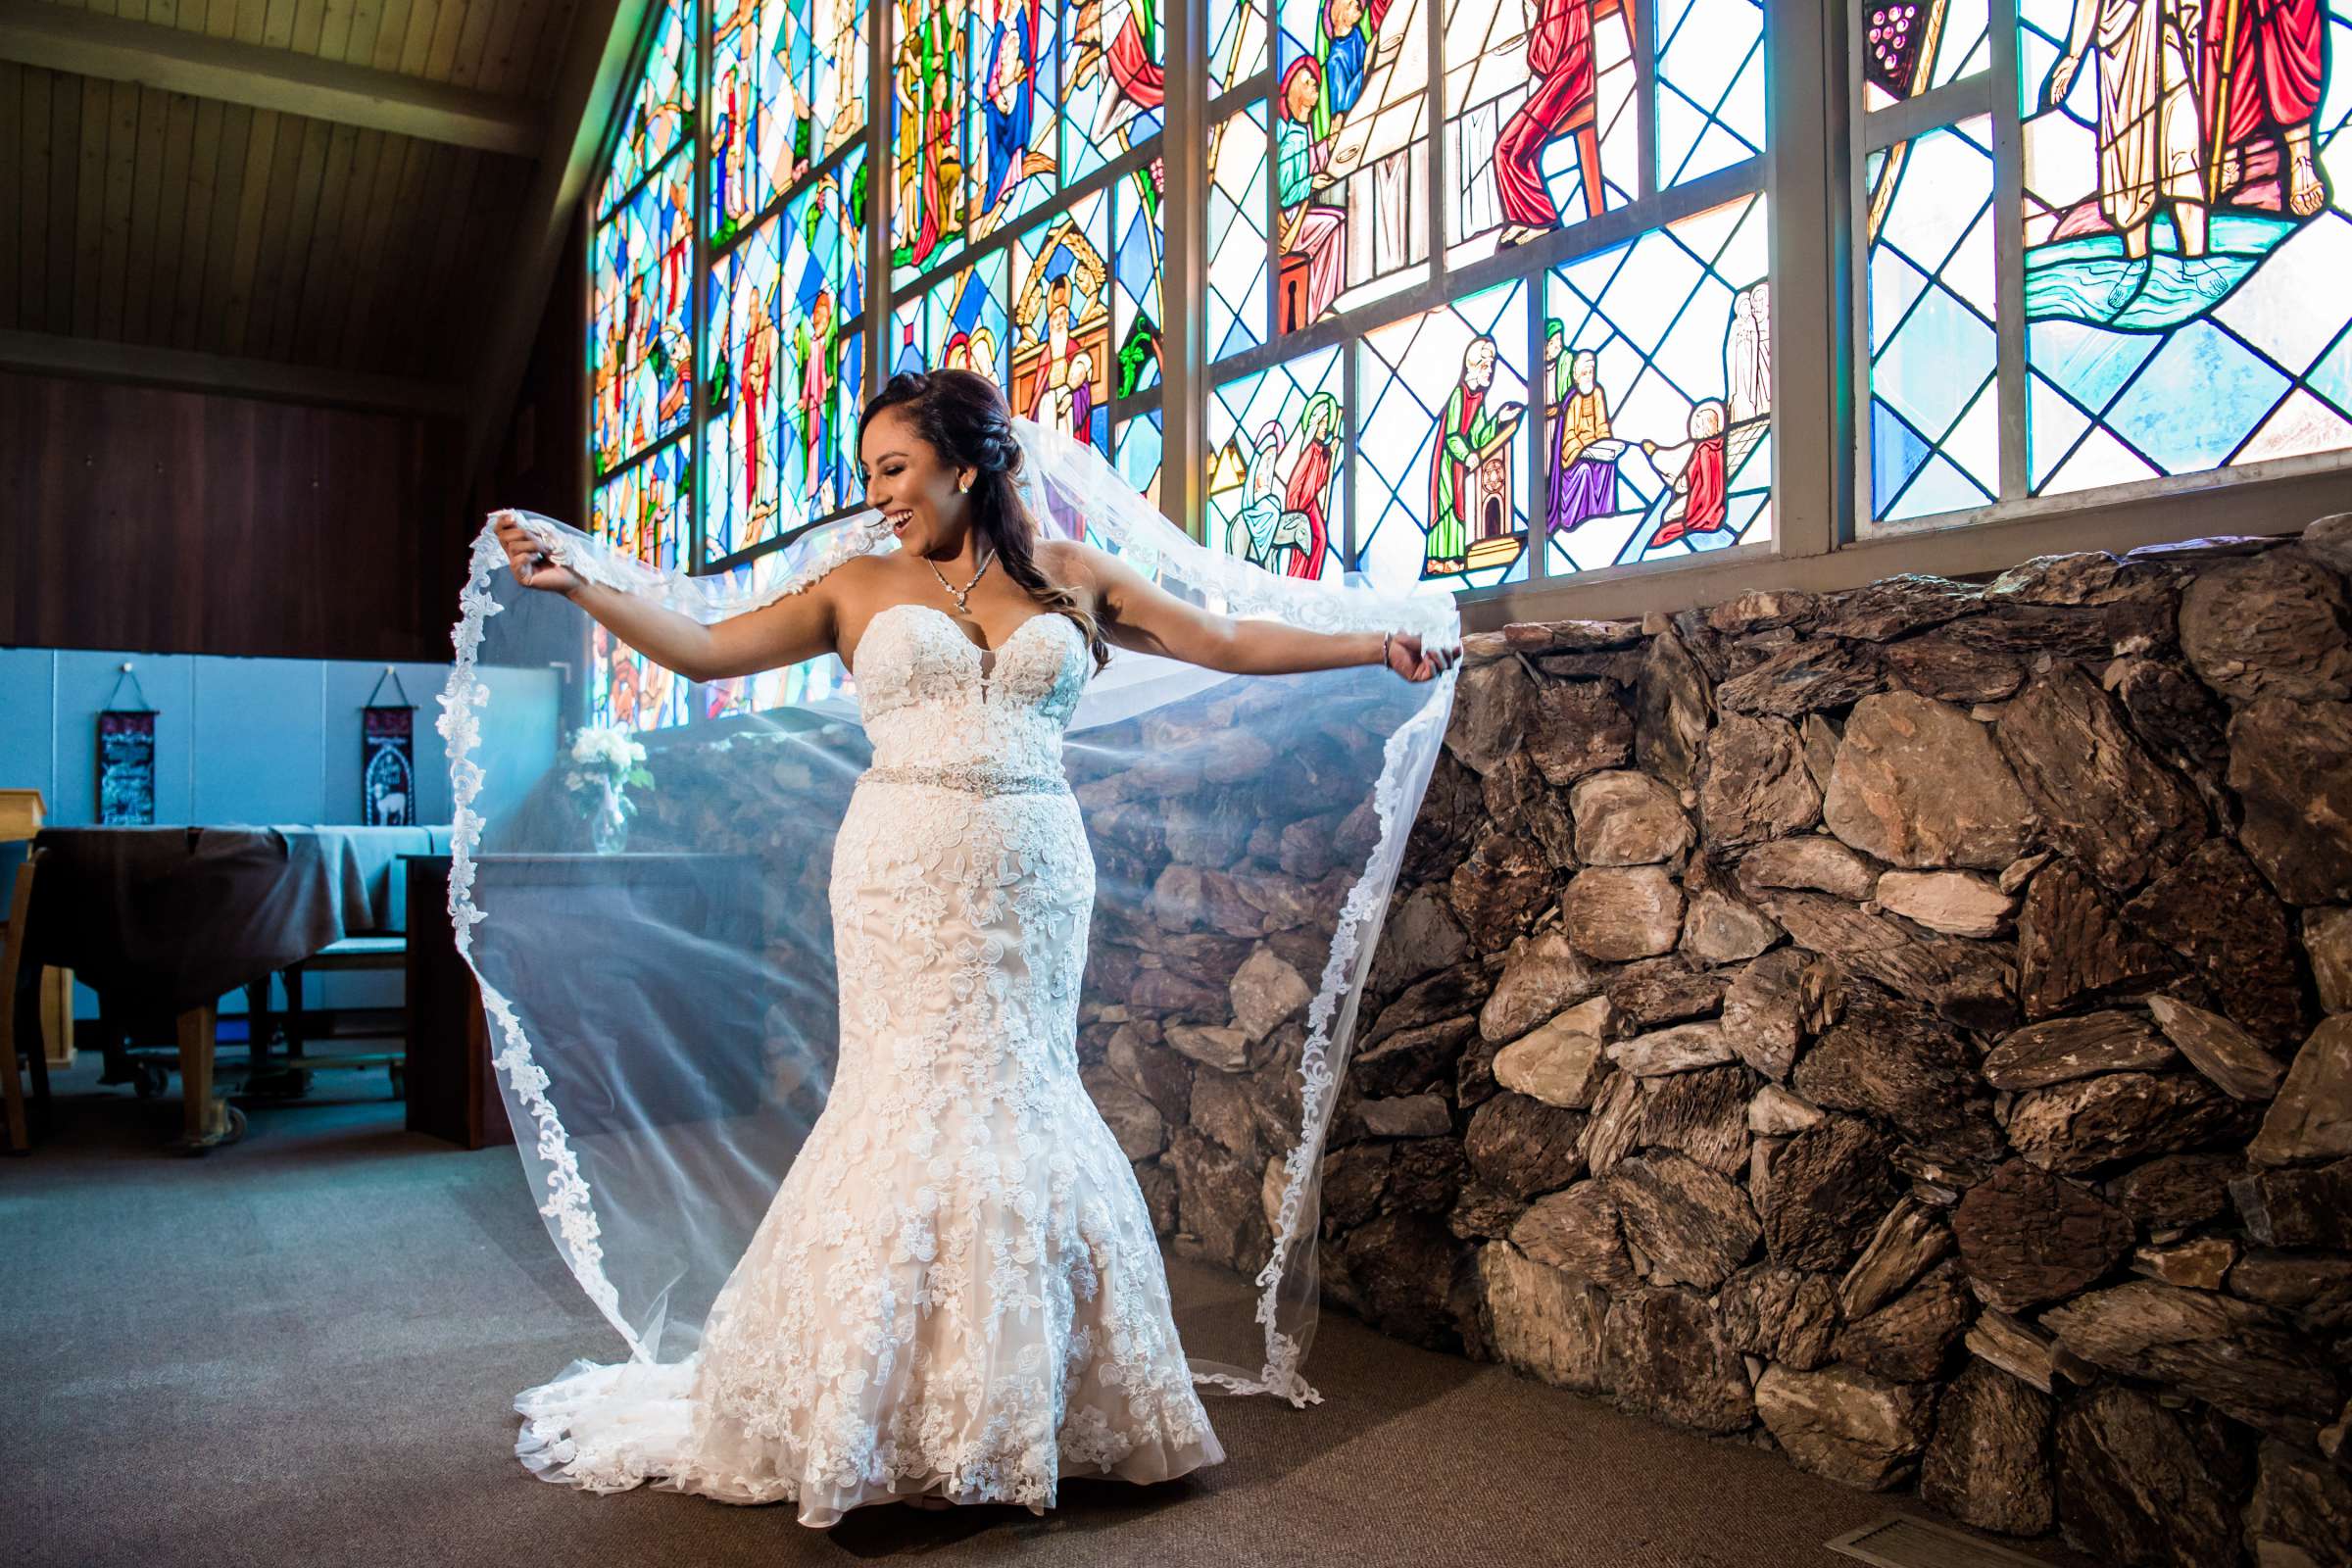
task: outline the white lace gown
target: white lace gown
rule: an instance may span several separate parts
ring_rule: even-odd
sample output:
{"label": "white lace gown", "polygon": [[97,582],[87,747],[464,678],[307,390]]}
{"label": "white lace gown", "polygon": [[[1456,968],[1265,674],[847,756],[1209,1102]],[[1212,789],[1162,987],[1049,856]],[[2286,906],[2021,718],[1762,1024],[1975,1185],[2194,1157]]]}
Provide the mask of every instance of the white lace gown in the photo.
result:
{"label": "white lace gown", "polygon": [[644,1483],[744,1504],[795,1499],[802,1524],[828,1527],[854,1506],[916,1494],[1050,1507],[1061,1477],[1083,1473],[1155,1483],[1224,1459],[1178,1343],[1158,1243],[1134,1170],[1082,1086],[1074,1041],[1096,871],[1076,802],[1060,769],[1062,735],[1094,665],[1081,631],[1064,614],[1038,612],[994,653],[979,649],[943,611],[908,603],[874,615],[856,651],[860,710],[875,760],[855,790],[837,838],[829,891],[839,971],[840,1058],[828,1102],[713,1306],[697,1353],[678,1363],[574,1367],[519,1396],[518,1457],[545,1479],[607,1492]]}

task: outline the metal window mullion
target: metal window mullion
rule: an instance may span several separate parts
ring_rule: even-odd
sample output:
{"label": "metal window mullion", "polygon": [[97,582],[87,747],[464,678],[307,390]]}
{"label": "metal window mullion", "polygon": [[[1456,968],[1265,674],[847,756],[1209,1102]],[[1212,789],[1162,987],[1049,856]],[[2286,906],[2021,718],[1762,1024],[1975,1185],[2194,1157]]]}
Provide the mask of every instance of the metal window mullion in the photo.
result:
{"label": "metal window mullion", "polygon": [[[1636,73],[1637,200],[1646,202],[1658,189],[1655,100],[1656,58],[1659,45],[1655,0],[1622,0],[1636,18],[1640,36],[1632,53]],[[1588,221],[1601,215],[1588,212]],[[1596,128],[1595,147],[1599,140]]]}
{"label": "metal window mullion", "polygon": [[1850,237],[1838,220],[1836,164],[1845,144],[1837,84],[1847,61],[1843,26],[1849,0],[1815,0],[1803,16],[1791,5],[1766,17],[1768,110],[1764,189],[1768,205],[1773,354],[1773,550],[1782,557],[1821,556],[1838,547],[1846,531],[1840,474],[1846,469],[1844,429],[1852,414],[1840,383],[1850,322],[1845,284],[1852,267]]}
{"label": "metal window mullion", "polygon": [[865,109],[867,122],[864,128],[867,207],[863,235],[866,273],[863,345],[865,360],[864,392],[869,399],[880,392],[890,360],[886,335],[895,319],[896,300],[891,273],[891,234],[897,194],[895,151],[889,143],[889,122],[893,85],[889,73],[897,7],[886,0],[867,0]]}
{"label": "metal window mullion", "polygon": [[708,120],[711,53],[705,0],[687,0],[688,24],[696,68],[695,101],[685,125],[692,163],[688,296],[687,302],[690,386],[687,454],[687,524],[680,542],[690,575],[702,569],[705,554],[705,488],[711,469],[704,445],[708,420],[706,382],[709,256],[707,220],[710,202],[710,150],[705,130]]}
{"label": "metal window mullion", "polygon": [[[1205,539],[1204,500],[1203,401],[1197,393],[1201,381],[1207,177],[1205,158],[1190,156],[1190,149],[1207,146],[1205,72],[1189,69],[1196,57],[1206,63],[1205,0],[1175,0],[1162,11],[1164,75],[1168,86],[1160,135],[1164,176],[1159,201],[1162,255],[1160,298],[1161,418],[1160,482],[1163,510],[1194,536]],[[1113,266],[1119,237],[1114,210]]]}
{"label": "metal window mullion", "polygon": [[[1551,429],[1551,376],[1542,358],[1547,313],[1548,268],[1522,274],[1528,300],[1526,333],[1529,401],[1529,451],[1524,463],[1526,484],[1523,493],[1528,499],[1528,548],[1533,558],[1524,582],[1532,585],[1549,577],[1547,519],[1549,511],[1545,486],[1546,459],[1555,436]],[[1568,354],[1563,338],[1563,358]]]}
{"label": "metal window mullion", "polygon": [[2027,370],[2023,274],[2023,126],[2019,112],[2017,0],[1992,0],[1989,18],[1994,100],[1990,117],[1994,170],[1992,220],[1995,226],[1996,383],[1999,422],[1999,499],[2006,501],[2025,497],[2030,484]]}
{"label": "metal window mullion", "polygon": [[1446,241],[1445,216],[1449,189],[1446,178],[1446,61],[1443,42],[1446,0],[1424,0],[1428,79],[1424,88],[1429,137],[1429,187],[1425,225],[1429,255],[1423,270],[1426,276],[1444,279]]}

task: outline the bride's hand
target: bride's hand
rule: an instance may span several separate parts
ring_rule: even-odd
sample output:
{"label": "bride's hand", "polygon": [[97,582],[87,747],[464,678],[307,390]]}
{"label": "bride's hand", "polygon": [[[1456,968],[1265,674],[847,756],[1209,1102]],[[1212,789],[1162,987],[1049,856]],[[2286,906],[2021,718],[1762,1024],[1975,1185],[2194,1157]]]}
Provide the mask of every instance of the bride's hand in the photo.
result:
{"label": "bride's hand", "polygon": [[1461,650],[1459,645],[1443,646],[1425,651],[1422,638],[1417,634],[1397,632],[1388,642],[1388,666],[1406,681],[1420,682],[1430,680],[1459,660]]}
{"label": "bride's hand", "polygon": [[538,541],[512,512],[495,514],[494,534],[508,555],[511,568],[518,583],[527,588],[568,595],[580,586],[580,579],[569,569],[555,564],[544,554]]}

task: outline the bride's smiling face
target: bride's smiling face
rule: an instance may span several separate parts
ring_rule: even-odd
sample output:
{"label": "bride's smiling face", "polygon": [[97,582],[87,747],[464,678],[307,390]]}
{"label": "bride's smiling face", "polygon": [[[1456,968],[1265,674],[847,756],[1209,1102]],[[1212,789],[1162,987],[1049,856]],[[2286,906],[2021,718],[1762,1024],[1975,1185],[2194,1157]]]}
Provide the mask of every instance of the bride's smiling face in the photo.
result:
{"label": "bride's smiling face", "polygon": [[922,554],[953,554],[959,546],[966,524],[969,498],[957,488],[964,474],[946,462],[936,448],[920,436],[902,409],[894,407],[878,415],[865,429],[861,442],[860,466],[868,503],[885,516],[904,549]]}

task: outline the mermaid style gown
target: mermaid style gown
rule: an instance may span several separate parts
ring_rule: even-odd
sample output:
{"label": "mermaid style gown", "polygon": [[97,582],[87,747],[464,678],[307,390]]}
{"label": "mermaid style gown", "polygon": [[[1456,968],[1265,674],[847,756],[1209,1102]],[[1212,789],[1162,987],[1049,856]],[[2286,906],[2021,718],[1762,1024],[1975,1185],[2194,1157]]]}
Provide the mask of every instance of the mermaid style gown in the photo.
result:
{"label": "mermaid style gown", "polygon": [[517,1456],[544,1479],[606,1492],[645,1483],[744,1504],[795,1498],[801,1524],[826,1528],[853,1506],[918,1493],[1047,1509],[1062,1475],[1102,1473],[1149,1484],[1223,1460],[1176,1334],[1158,1243],[1134,1170],[1080,1082],[1075,1024],[1096,878],[1091,850],[1060,763],[1062,736],[1093,667],[1083,633],[1060,612],[1036,612],[996,652],[979,649],[944,611],[905,603],[874,615],[856,651],[860,715],[875,750],[837,833],[829,889],[838,965],[840,1057],[829,1100],[711,1309],[696,1353],[677,1363],[575,1364],[555,1382],[521,1394]]}

